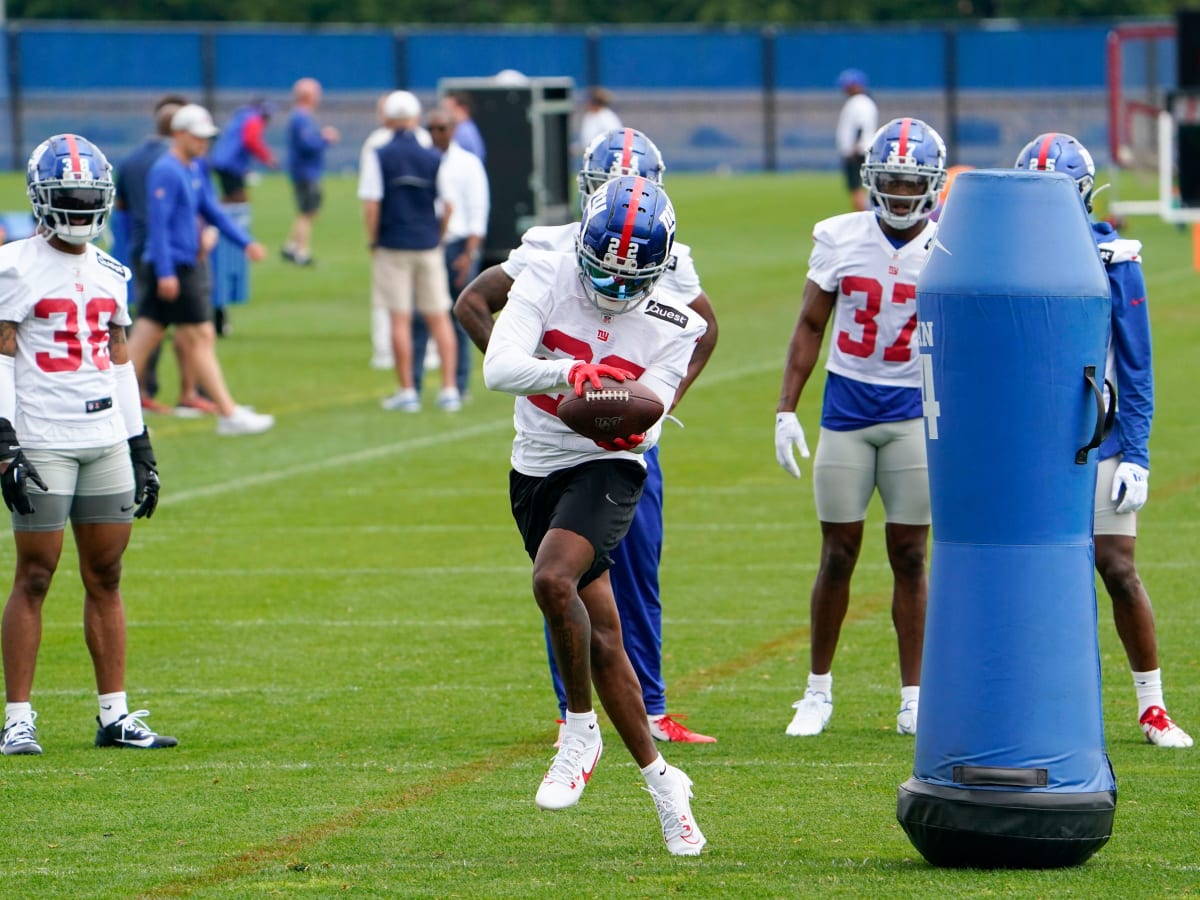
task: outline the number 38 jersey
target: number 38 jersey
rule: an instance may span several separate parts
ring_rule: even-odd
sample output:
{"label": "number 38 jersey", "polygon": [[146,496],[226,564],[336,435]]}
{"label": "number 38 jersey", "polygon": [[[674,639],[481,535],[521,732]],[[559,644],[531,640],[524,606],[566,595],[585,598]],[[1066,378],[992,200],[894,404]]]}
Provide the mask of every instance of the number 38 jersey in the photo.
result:
{"label": "number 38 jersey", "polygon": [[836,296],[826,369],[831,373],[826,386],[823,424],[836,430],[847,430],[884,421],[895,421],[920,416],[921,369],[916,339],[916,282],[931,247],[937,226],[931,222],[914,238],[898,248],[886,236],[872,211],[843,214],[821,221],[814,228],[814,247],[810,255],[808,279]]}
{"label": "number 38 jersey", "polygon": [[109,355],[109,324],[131,325],[127,304],[127,268],[91,244],[77,256],[56,250],[42,237],[37,236],[0,246],[0,320],[17,323],[17,352],[15,360],[16,404],[15,430],[23,446],[47,449],[79,449],[110,446],[128,438],[116,396],[115,374]]}
{"label": "number 38 jersey", "polygon": [[557,406],[567,389],[567,373],[576,362],[606,364],[632,371],[641,382],[655,391],[668,409],[699,339],[707,327],[703,319],[686,306],[654,293],[635,309],[616,315],[603,313],[587,297],[581,284],[578,263],[573,253],[531,250],[492,332],[484,362],[484,378],[489,388],[518,395],[514,407],[515,436],[512,454],[512,467],[523,474],[538,477],[594,459],[626,458],[646,465],[640,454],[607,451],[567,427],[557,415]]}

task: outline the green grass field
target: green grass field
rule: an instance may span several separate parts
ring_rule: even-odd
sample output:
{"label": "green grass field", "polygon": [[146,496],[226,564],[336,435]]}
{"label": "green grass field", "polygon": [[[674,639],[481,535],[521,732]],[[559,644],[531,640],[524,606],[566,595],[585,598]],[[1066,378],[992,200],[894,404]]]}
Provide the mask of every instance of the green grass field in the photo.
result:
{"label": "green grass field", "polygon": [[[794,325],[814,220],[843,210],[844,194],[836,176],[670,177],[682,239],[690,243],[722,325],[715,357],[678,412],[687,427],[664,438],[667,537],[662,571],[670,706],[720,743],[663,748],[696,782],[693,809],[710,842],[699,860],[669,857],[639,774],[610,727],[609,750],[579,807],[553,815],[535,809],[532,796],[553,753],[555,706],[546,671],[540,619],[506,496],[512,400],[474,386],[469,404],[453,417],[433,409],[431,383],[421,415],[382,412],[377,402],[394,388],[392,375],[369,370],[367,261],[352,180],[330,179],[310,271],[283,266],[277,251],[291,217],[291,193],[271,176],[255,192],[255,229],[272,253],[254,272],[254,302],[234,311],[235,333],[218,347],[236,398],[278,416],[278,427],[261,437],[217,438],[212,422],[151,418],[164,489],[158,514],[136,525],[125,568],[131,705],[152,709],[150,724],[181,739],[177,750],[149,753],[93,749],[95,690],[81,629],[81,594],[70,541],[48,603],[34,699],[44,756],[0,759],[0,896],[52,898],[108,897],[411,896],[435,897],[1174,896],[1200,893],[1200,750],[1162,751],[1143,743],[1126,663],[1102,594],[1100,640],[1109,751],[1120,785],[1113,840],[1081,868],[1049,871],[950,871],[927,866],[895,822],[896,787],[911,774],[913,742],[894,733],[898,681],[880,508],[873,509],[837,662],[837,714],[826,735],[810,740],[783,735],[807,673],[807,600],[820,545],[809,477],[793,482],[773,459],[773,418],[786,343]],[[1200,312],[1189,234],[1142,219],[1125,232],[1143,240],[1156,342],[1158,399],[1150,503],[1141,517],[1140,568],[1155,602],[1169,707],[1183,726],[1200,734],[1200,625],[1195,586],[1200,570],[1200,441],[1196,397]],[[815,437],[821,391],[811,384],[799,413]],[[20,178],[5,176],[0,207],[24,205]],[[164,364],[164,399],[174,400],[174,369]],[[0,569],[11,571],[12,544],[0,540]]]}

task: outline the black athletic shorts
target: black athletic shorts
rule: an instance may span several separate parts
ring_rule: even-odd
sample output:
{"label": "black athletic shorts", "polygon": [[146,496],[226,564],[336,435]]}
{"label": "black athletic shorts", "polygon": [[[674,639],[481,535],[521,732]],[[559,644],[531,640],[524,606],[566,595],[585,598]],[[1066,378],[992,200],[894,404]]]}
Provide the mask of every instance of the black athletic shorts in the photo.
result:
{"label": "black athletic shorts", "polygon": [[202,323],[211,320],[211,285],[207,263],[203,262],[196,265],[176,265],[176,275],[180,283],[180,290],[177,297],[170,301],[159,299],[157,291],[158,279],[150,263],[141,260],[138,264],[142,292],[136,305],[136,316],[146,318],[163,326]]}
{"label": "black athletic shorts", "polygon": [[510,500],[513,515],[531,560],[535,558],[543,538],[552,527],[575,532],[591,542],[596,552],[595,562],[579,581],[580,589],[600,577],[613,563],[608,554],[628,532],[646,480],[646,469],[637,463],[624,459],[590,461],[540,478],[510,471]]}
{"label": "black athletic shorts", "polygon": [[861,174],[862,165],[865,161],[865,155],[856,155],[843,158],[843,168],[847,189],[852,192],[862,187],[863,185]]}
{"label": "black athletic shorts", "polygon": [[293,181],[293,188],[296,205],[299,212],[305,215],[315,214],[321,208],[323,197],[319,181]]}
{"label": "black athletic shorts", "polygon": [[225,170],[215,170],[221,187],[221,197],[230,197],[240,192],[244,192],[246,184],[246,178],[244,174],[234,172]]}

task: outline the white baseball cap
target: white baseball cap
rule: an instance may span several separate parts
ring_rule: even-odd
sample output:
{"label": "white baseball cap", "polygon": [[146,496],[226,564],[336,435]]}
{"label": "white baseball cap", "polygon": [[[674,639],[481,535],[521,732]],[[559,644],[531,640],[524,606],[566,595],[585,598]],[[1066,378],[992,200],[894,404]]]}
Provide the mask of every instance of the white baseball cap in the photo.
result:
{"label": "white baseball cap", "polygon": [[393,120],[407,120],[420,118],[421,110],[421,104],[417,97],[409,91],[399,90],[389,93],[385,99],[383,107],[383,114],[386,119]]}
{"label": "white baseball cap", "polygon": [[212,138],[219,132],[208,110],[198,104],[186,104],[178,109],[171,121],[171,132],[178,132],[183,131],[200,138]]}

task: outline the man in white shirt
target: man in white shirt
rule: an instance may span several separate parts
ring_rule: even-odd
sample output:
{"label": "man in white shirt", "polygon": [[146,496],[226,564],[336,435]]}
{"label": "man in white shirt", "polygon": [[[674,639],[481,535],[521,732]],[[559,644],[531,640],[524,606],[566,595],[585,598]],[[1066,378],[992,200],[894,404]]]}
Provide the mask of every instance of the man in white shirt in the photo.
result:
{"label": "man in white shirt", "polygon": [[[434,147],[443,153],[437,177],[438,194],[443,206],[444,234],[443,247],[451,295],[455,297],[478,274],[490,209],[490,192],[486,171],[479,157],[462,147],[454,138],[458,128],[453,115],[445,109],[435,108],[428,116],[427,125]],[[457,318],[452,317],[457,344],[456,384],[461,397],[466,395],[472,366],[471,339]],[[421,318],[414,318],[413,326],[414,382],[419,395],[422,381],[421,362],[425,359],[428,331]]]}
{"label": "man in white shirt", "polygon": [[867,92],[868,79],[865,73],[858,69],[850,68],[840,73],[837,83],[847,96],[840,113],[837,125],[835,139],[853,209],[860,212],[867,208],[867,194],[862,182],[861,169],[868,148],[877,129],[878,113],[876,103]]}
{"label": "man in white shirt", "polygon": [[581,118],[578,137],[578,152],[582,153],[596,137],[622,127],[622,123],[619,117],[611,107],[612,95],[608,90],[595,86],[588,91],[584,112]]}

